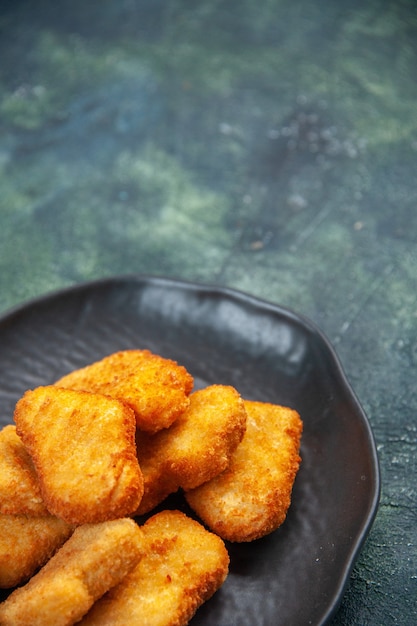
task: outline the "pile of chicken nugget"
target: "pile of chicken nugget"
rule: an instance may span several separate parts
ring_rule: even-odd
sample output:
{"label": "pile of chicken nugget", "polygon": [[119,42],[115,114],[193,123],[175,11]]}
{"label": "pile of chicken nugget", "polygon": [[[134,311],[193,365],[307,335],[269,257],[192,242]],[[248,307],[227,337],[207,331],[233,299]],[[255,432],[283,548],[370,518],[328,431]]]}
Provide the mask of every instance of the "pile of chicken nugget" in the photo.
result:
{"label": "pile of chicken nugget", "polygon": [[[16,404],[13,424],[0,430],[0,588],[13,590],[0,607],[0,626],[68,626],[76,623],[86,626],[126,626],[141,624],[148,626],[182,626],[188,623],[199,607],[221,587],[229,571],[229,557],[225,542],[250,542],[273,532],[284,521],[290,504],[293,484],[300,464],[299,449],[303,423],[295,410],[270,403],[243,399],[233,386],[216,384],[193,392],[194,378],[182,365],[146,350],[124,350],[72,372],[52,384],[27,391]],[[176,491],[186,502],[194,518],[179,510],[164,509],[164,499]]]}

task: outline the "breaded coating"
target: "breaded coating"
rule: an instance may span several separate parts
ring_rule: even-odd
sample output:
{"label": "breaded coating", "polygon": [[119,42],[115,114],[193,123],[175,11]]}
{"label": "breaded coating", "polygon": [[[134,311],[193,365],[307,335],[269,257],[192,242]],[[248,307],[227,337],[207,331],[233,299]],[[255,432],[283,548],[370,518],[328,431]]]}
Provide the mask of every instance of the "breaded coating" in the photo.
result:
{"label": "breaded coating", "polygon": [[124,578],[139,563],[143,550],[143,535],[136,523],[130,519],[123,519],[95,524],[89,524],[78,527],[67,541],[38,573],[23,587],[16,589],[0,607],[0,625],[5,626],[69,626],[80,620],[88,611],[96,600]]}
{"label": "breaded coating", "polygon": [[80,622],[81,626],[183,626],[187,624],[198,608],[216,592],[224,581],[228,573],[229,557],[223,541],[218,537],[204,529],[202,525],[178,511],[164,511],[151,517],[142,528],[145,539],[145,553],[140,562],[124,580],[105,595]]}
{"label": "breaded coating", "polygon": [[137,509],[143,494],[143,477],[137,460],[135,438],[136,425],[134,413],[130,408],[117,400],[102,395],[59,388],[54,386],[45,386],[25,393],[16,405],[14,417],[17,431],[33,460],[39,479],[42,497],[49,511],[69,523],[77,525],[92,522],[99,522],[129,515]]}
{"label": "breaded coating", "polygon": [[42,500],[37,475],[31,458],[18,435],[14,425],[6,425],[0,432],[0,514],[12,515],[27,514],[38,516],[47,515],[48,512]]}
{"label": "breaded coating", "polygon": [[72,532],[72,528],[62,520],[50,515],[39,517],[20,515],[0,515],[0,588],[10,588],[27,581],[53,554],[67,539]]}
{"label": "breaded coating", "polygon": [[226,471],[212,480],[186,494],[186,499],[191,507],[208,527],[224,539],[235,542],[242,542],[254,540],[272,532],[284,521],[290,504],[293,483],[300,464],[299,450],[302,427],[302,422],[297,412],[289,408],[262,402],[245,401],[247,416],[247,429],[243,439],[233,455],[230,465]]}
{"label": "breaded coating", "polygon": [[139,515],[150,511],[167,496],[180,488],[191,489],[214,477],[228,466],[232,454],[242,439],[246,426],[246,413],[243,402],[238,392],[231,386],[213,385],[195,392],[190,396],[190,406],[171,427],[151,436],[141,432],[137,432],[137,452],[144,478],[144,495],[138,510]]}
{"label": "breaded coating", "polygon": [[147,350],[127,350],[114,353],[99,361],[70,373],[56,382],[57,386],[100,393],[122,400],[135,411],[138,428],[151,433],[170,426],[189,404],[189,395],[193,386],[193,378],[184,367],[173,361],[154,354]]}

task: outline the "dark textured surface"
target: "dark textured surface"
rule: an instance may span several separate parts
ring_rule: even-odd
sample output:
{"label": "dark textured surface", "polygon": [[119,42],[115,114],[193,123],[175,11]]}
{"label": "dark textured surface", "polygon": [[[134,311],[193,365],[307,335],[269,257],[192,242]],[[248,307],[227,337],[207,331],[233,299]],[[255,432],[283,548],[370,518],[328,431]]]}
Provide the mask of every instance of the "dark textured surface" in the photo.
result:
{"label": "dark textured surface", "polygon": [[[36,301],[0,321],[0,379],[0,415],[11,416],[15,403],[26,389],[53,382],[68,370],[85,365],[117,350],[141,346],[183,363],[195,378],[196,387],[219,383],[234,385],[243,397],[283,404],[294,408],[305,417],[301,451],[302,463],[293,492],[292,505],[285,524],[273,534],[253,543],[228,545],[231,557],[230,574],[221,591],[195,619],[196,624],[251,624],[303,626],[307,623],[322,624],[339,602],[351,568],[375,515],[379,492],[379,471],[374,442],[365,416],[357,403],[327,342],[312,325],[289,312],[238,293],[165,280],[137,278],[95,282]],[[178,497],[168,506],[184,507],[184,501]]]}
{"label": "dark textured surface", "polygon": [[265,0],[259,2],[206,0],[202,2],[141,0],[37,1],[19,0],[0,4],[0,309],[4,311],[34,296],[81,281],[124,273],[162,274],[238,288],[304,313],[323,329],[336,348],[350,380],[370,420],[379,450],[382,479],[381,504],[373,529],[356,564],[333,626],[417,623],[416,481],[417,429],[416,365],[417,361],[417,15],[414,0],[353,2]]}

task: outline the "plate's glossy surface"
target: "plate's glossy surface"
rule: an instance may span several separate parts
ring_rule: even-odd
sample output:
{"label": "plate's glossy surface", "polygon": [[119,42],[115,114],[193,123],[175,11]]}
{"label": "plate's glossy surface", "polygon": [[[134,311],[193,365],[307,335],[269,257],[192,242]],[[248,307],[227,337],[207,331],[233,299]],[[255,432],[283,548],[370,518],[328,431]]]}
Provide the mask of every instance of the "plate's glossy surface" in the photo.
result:
{"label": "plate's glossy surface", "polygon": [[147,348],[183,363],[195,377],[196,388],[212,383],[233,384],[244,397],[288,405],[298,410],[303,420],[302,463],[294,488],[291,508],[283,526],[266,538],[247,544],[228,544],[231,560],[230,575],[221,590],[198,611],[192,623],[196,625],[302,626],[323,624],[335,611],[355,559],[373,520],[379,497],[379,474],[377,457],[369,424],[345,377],[335,354],[322,334],[307,320],[290,311],[235,291],[163,279],[137,276],[108,279],[71,288],[31,302],[0,318],[0,419],[2,424],[11,422],[15,403],[26,389],[52,382],[73,368],[81,366],[119,349]]}

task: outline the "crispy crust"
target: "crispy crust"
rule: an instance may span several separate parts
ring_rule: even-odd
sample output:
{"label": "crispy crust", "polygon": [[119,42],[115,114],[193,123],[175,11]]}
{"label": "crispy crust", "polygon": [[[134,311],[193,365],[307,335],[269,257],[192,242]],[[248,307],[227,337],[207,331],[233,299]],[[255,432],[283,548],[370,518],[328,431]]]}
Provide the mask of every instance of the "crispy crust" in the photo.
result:
{"label": "crispy crust", "polygon": [[98,522],[125,516],[136,510],[143,494],[143,477],[137,460],[135,440],[136,423],[133,411],[121,402],[103,395],[64,389],[53,386],[48,386],[29,391],[17,402],[14,416],[18,433],[32,458],[38,475],[43,500],[51,513],[74,525],[91,522]]}
{"label": "crispy crust", "polygon": [[209,528],[225,539],[235,542],[250,541],[261,537],[273,531],[284,521],[290,504],[292,487],[300,462],[299,449],[302,430],[302,422],[297,412],[291,409],[271,404],[259,402],[245,401],[247,416],[247,428],[244,438],[233,455],[229,468],[219,476],[186,494],[186,499],[191,507]]}
{"label": "crispy crust", "polygon": [[193,379],[186,369],[174,361],[154,354],[147,350],[126,350],[114,353],[95,363],[74,371],[55,382],[56,386],[105,394],[123,401],[135,411],[138,428],[151,433],[170,426],[187,407],[189,403],[188,397],[193,387]]}
{"label": "crispy crust", "polygon": [[232,454],[242,439],[246,426],[246,412],[241,397],[233,387],[221,385],[212,385],[191,395],[189,407],[170,428],[151,436],[141,432],[137,433],[137,453],[144,477],[144,495],[137,513],[142,514],[151,510],[167,496],[179,488],[188,489],[198,486],[224,470],[228,465]]}
{"label": "crispy crust", "polygon": [[32,460],[17,433],[14,425],[7,425],[0,432],[0,514],[11,515],[29,514],[37,516],[48,515],[48,512],[42,500],[39,483]]}
{"label": "crispy crust", "polygon": [[28,580],[52,555],[66,540],[72,532],[72,528],[62,520],[50,515],[35,517],[23,515],[0,515],[0,588],[11,588]]}
{"label": "crispy crust", "polygon": [[35,576],[23,587],[16,589],[0,607],[0,625],[6,626],[69,626],[80,620],[87,612],[96,600],[112,587],[120,582],[139,562],[143,551],[143,536],[138,526],[131,519],[122,519],[98,524],[89,524],[78,527],[70,538]]}
{"label": "crispy crust", "polygon": [[85,618],[80,622],[80,626],[125,626],[129,624],[145,624],[149,626],[183,626],[187,624],[201,604],[208,600],[223,583],[228,573],[229,556],[222,540],[206,530],[197,522],[177,511],[163,511],[149,519],[142,528],[145,539],[145,553],[137,566],[120,584],[99,600]]}

